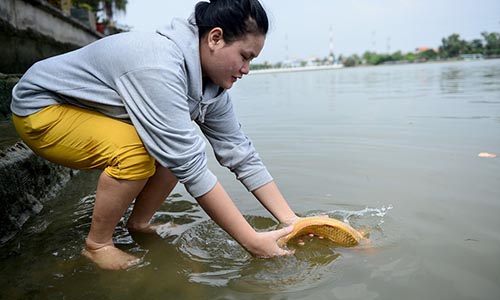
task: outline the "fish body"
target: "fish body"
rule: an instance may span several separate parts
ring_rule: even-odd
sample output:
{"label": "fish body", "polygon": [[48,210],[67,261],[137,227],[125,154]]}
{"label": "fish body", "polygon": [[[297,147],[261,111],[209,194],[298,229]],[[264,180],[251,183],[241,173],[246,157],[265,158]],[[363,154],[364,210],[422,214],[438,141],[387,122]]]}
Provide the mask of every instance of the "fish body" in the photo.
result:
{"label": "fish body", "polygon": [[312,234],[326,238],[344,247],[350,247],[357,246],[364,237],[361,233],[349,225],[338,220],[326,217],[321,217],[315,216],[313,217],[305,217],[295,223],[293,231],[289,234],[279,239],[277,244],[281,247],[285,246],[288,242],[295,237],[310,234]]}

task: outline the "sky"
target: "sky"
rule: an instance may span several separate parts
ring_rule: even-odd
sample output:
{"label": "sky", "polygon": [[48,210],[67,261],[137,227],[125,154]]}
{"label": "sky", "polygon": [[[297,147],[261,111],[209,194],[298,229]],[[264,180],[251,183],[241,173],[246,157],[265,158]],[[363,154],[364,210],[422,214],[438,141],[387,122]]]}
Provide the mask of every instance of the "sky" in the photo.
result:
{"label": "sky", "polygon": [[[264,48],[255,63],[275,63],[289,59],[299,59],[322,58],[329,55],[331,44],[336,57],[340,54],[347,56],[353,54],[361,55],[367,50],[379,53],[392,53],[396,51],[409,52],[418,47],[438,48],[443,38],[457,32],[462,39],[469,41],[481,38],[481,32],[500,32],[500,0],[341,0],[261,0],[270,18],[271,26]],[[175,17],[186,18],[191,14],[198,0],[128,0],[127,12],[117,17],[117,23],[130,26],[132,31],[152,31],[168,24]]]}

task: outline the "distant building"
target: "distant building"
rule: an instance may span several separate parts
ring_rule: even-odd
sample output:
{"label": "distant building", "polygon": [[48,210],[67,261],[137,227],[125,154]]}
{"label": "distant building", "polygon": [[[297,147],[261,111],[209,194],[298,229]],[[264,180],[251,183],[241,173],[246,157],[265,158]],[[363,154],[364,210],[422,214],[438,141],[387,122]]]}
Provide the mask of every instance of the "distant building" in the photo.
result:
{"label": "distant building", "polygon": [[283,61],[282,66],[282,67],[287,68],[292,68],[301,67],[302,65],[302,61],[299,59],[294,59],[292,60],[287,60]]}
{"label": "distant building", "polygon": [[415,52],[418,53],[424,52],[429,50],[433,50],[436,54],[437,52],[438,54],[439,50],[438,48],[433,48],[422,46],[423,47],[419,47],[415,48]]}

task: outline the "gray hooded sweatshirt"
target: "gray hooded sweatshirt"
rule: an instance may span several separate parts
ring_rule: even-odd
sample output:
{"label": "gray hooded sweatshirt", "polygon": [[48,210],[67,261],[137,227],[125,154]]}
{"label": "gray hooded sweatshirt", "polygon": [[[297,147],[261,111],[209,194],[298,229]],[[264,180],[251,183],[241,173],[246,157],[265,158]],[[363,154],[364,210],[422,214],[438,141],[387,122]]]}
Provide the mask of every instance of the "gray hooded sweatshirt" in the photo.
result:
{"label": "gray hooded sweatshirt", "polygon": [[194,17],[187,20],[174,19],[169,27],[154,33],[121,33],[104,38],[77,50],[38,62],[29,69],[14,88],[11,111],[18,116],[30,115],[50,105],[65,103],[98,111],[111,117],[133,124],[149,153],[163,166],[170,169],[193,197],[199,197],[212,189],[218,180],[207,167],[204,140],[197,133],[192,121],[196,122],[212,146],[220,164],[229,168],[245,186],[250,191],[270,182],[272,178],[256,152],[250,140],[245,136],[235,115],[230,97],[227,91],[209,83],[203,91],[199,49],[198,31]]}

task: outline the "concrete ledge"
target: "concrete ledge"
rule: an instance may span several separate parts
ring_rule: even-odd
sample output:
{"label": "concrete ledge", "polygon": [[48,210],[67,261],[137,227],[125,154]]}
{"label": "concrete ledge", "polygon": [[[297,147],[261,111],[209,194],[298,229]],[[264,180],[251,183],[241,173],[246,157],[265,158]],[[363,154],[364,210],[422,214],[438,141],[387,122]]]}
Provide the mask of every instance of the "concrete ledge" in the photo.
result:
{"label": "concrete ledge", "polygon": [[45,201],[53,198],[56,194],[67,182],[72,176],[74,171],[68,168],[56,165],[41,158],[34,154],[25,144],[20,142],[0,152],[0,199],[0,235],[0,245],[4,243],[16,234],[27,220],[42,209]]}
{"label": "concrete ledge", "polygon": [[43,35],[53,38],[59,42],[72,44],[80,46],[85,45],[102,37],[102,34],[77,20],[65,14],[61,11],[55,8],[44,1],[38,0],[3,0],[0,4],[0,17],[3,21],[8,23],[13,27],[20,31],[29,30],[34,30]]}
{"label": "concrete ledge", "polygon": [[45,2],[40,0],[1,0],[0,5],[0,46],[0,73],[23,73],[36,61],[52,56],[70,51],[88,44],[101,38],[102,34],[77,20],[68,16]]}

